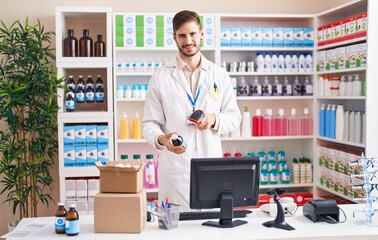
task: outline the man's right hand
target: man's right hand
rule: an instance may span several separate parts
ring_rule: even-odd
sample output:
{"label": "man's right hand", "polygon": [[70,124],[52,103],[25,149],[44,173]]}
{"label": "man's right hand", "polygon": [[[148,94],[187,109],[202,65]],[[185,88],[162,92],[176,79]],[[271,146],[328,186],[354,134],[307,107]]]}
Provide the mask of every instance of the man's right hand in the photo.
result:
{"label": "man's right hand", "polygon": [[172,143],[172,135],[178,133],[173,132],[169,132],[164,135],[160,135],[158,138],[158,142],[165,147],[170,151],[177,154],[181,154],[185,152],[186,150],[186,146],[174,146]]}

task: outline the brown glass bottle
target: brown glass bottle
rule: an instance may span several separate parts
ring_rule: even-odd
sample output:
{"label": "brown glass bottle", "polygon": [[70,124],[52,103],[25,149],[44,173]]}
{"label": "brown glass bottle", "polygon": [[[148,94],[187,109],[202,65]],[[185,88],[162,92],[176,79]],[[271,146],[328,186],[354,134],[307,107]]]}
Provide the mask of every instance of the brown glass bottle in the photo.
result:
{"label": "brown glass bottle", "polygon": [[68,36],[64,39],[63,54],[64,57],[77,57],[78,55],[78,41],[74,36],[74,30],[72,29],[68,29]]}
{"label": "brown glass bottle", "polygon": [[67,212],[65,208],[64,209],[64,204],[63,202],[59,202],[58,204],[58,208],[55,214],[55,232],[58,234],[64,234],[65,232],[65,226],[66,222],[65,221]]}
{"label": "brown glass bottle", "polygon": [[82,57],[92,57],[93,55],[93,41],[89,36],[89,31],[88,29],[84,29],[83,32],[83,36],[80,38],[79,43],[80,48],[79,51],[79,56]]}
{"label": "brown glass bottle", "polygon": [[97,57],[104,57],[106,56],[105,49],[105,44],[102,40],[102,35],[97,35],[97,40],[94,45],[94,56]]}
{"label": "brown glass bottle", "polygon": [[79,215],[76,210],[75,208],[76,206],[75,204],[71,204],[69,207],[69,209],[66,215],[66,228],[65,228],[67,236],[74,236],[79,234],[80,230],[79,219]]}

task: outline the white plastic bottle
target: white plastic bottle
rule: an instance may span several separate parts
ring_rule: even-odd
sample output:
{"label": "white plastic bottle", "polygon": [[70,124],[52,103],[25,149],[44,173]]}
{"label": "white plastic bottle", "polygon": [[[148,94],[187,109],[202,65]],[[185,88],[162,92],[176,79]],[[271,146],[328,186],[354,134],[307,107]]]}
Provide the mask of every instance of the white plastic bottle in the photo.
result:
{"label": "white plastic bottle", "polygon": [[292,68],[291,63],[292,65],[292,59],[289,52],[287,52],[285,58],[285,63],[284,67],[285,71],[283,72],[292,72]]}
{"label": "white plastic bottle", "polygon": [[276,52],[272,53],[271,62],[271,72],[278,72],[278,58],[276,53],[274,53]]}
{"label": "white plastic bottle", "polygon": [[337,140],[341,140],[343,139],[344,131],[344,109],[342,104],[338,104],[337,106],[336,113],[336,138]]}
{"label": "white plastic bottle", "polygon": [[131,97],[132,99],[132,92],[131,87],[128,83],[125,87],[124,92],[124,98],[130,99]]}
{"label": "white plastic bottle", "polygon": [[248,107],[244,107],[244,109],[242,119],[242,137],[251,137],[252,132],[251,127],[251,118],[250,113],[248,109]]}
{"label": "white plastic bottle", "polygon": [[130,58],[127,58],[122,64],[124,68],[125,72],[132,72],[132,62]]}
{"label": "white plastic bottle", "polygon": [[349,137],[349,111],[344,111],[344,125],[343,136],[343,140],[348,141]]}
{"label": "white plastic bottle", "polygon": [[361,83],[360,78],[358,74],[356,74],[353,82],[352,85],[353,96],[361,96]]}
{"label": "white plastic bottle", "polygon": [[271,96],[272,94],[272,85],[270,84],[267,76],[265,76],[264,82],[262,86],[262,96]]}
{"label": "white plastic bottle", "polygon": [[298,71],[298,66],[299,60],[295,52],[293,52],[291,58],[291,72],[298,72],[299,70]]}
{"label": "white plastic bottle", "polygon": [[264,72],[264,58],[261,52],[257,52],[256,61],[255,59],[256,65],[256,71],[259,72]]}
{"label": "white plastic bottle", "polygon": [[285,70],[285,59],[283,55],[283,52],[280,52],[278,58],[278,72],[284,72]]}
{"label": "white plastic bottle", "polygon": [[353,94],[353,77],[352,75],[348,75],[348,81],[346,83],[346,96],[352,96]]}
{"label": "white plastic bottle", "polygon": [[365,144],[366,142],[365,137],[366,139],[366,121],[365,112],[363,112],[362,115],[362,130],[361,139],[361,143]]}
{"label": "white plastic bottle", "polygon": [[355,119],[355,113],[354,111],[350,111],[349,114],[349,126],[348,133],[349,131],[348,141],[353,142],[355,137],[354,136]]}
{"label": "white plastic bottle", "polygon": [[306,56],[305,61],[306,69],[305,67],[305,72],[312,72],[313,70],[313,61],[311,53],[308,53]]}
{"label": "white plastic bottle", "polygon": [[117,85],[117,89],[116,94],[117,98],[123,98],[124,96],[124,90],[122,85]]}
{"label": "white plastic bottle", "polygon": [[303,52],[301,52],[299,56],[298,63],[298,72],[305,72],[306,70],[306,60]]}
{"label": "white plastic bottle", "polygon": [[360,111],[356,111],[355,114],[355,118],[354,125],[355,123],[354,130],[354,142],[359,143],[361,143],[361,136],[362,124],[361,113]]}
{"label": "white plastic bottle", "polygon": [[345,96],[346,94],[346,88],[345,77],[346,76],[342,75],[339,83],[339,96]]}
{"label": "white plastic bottle", "polygon": [[123,58],[119,58],[116,64],[117,68],[117,72],[119,73],[123,72],[124,68],[123,70]]}
{"label": "white plastic bottle", "polygon": [[272,62],[271,57],[269,52],[267,52],[265,53],[264,62],[264,72],[267,72],[268,73],[272,72]]}
{"label": "white plastic bottle", "polygon": [[320,75],[318,81],[319,85],[318,83],[318,96],[324,96],[324,83],[325,85],[324,79],[322,75]]}
{"label": "white plastic bottle", "polygon": [[282,96],[282,85],[279,81],[277,76],[275,76],[274,79],[274,83],[272,89],[272,95],[275,96]]}

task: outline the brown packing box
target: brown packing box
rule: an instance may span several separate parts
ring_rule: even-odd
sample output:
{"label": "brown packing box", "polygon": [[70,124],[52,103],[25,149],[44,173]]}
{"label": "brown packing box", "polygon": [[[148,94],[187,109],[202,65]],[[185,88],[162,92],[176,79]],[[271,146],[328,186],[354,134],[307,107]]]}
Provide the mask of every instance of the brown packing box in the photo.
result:
{"label": "brown packing box", "polygon": [[[136,193],[140,192],[143,188],[143,183],[142,179],[143,175],[143,170],[146,162],[132,161],[109,161],[105,167],[98,161],[96,165],[100,172],[100,192],[105,193]],[[117,167],[116,165],[124,166],[129,164],[133,167]]]}
{"label": "brown packing box", "polygon": [[147,221],[146,198],[146,192],[143,190],[138,193],[129,194],[121,193],[98,193],[94,198],[94,231],[97,233],[142,233]]}

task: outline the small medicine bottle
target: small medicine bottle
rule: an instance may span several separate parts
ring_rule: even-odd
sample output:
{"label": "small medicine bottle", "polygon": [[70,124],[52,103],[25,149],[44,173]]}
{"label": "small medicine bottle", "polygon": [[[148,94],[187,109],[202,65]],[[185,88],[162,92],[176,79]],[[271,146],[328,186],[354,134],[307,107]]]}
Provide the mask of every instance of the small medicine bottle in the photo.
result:
{"label": "small medicine bottle", "polygon": [[66,226],[65,230],[67,235],[70,236],[74,236],[79,234],[80,230],[79,219],[79,215],[76,210],[75,207],[77,206],[74,204],[70,204],[69,209],[66,215]]}
{"label": "small medicine bottle", "polygon": [[59,202],[58,204],[58,208],[55,214],[55,233],[59,234],[63,234],[65,233],[66,217],[67,212],[64,206],[64,204],[63,202]]}

